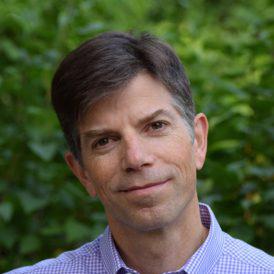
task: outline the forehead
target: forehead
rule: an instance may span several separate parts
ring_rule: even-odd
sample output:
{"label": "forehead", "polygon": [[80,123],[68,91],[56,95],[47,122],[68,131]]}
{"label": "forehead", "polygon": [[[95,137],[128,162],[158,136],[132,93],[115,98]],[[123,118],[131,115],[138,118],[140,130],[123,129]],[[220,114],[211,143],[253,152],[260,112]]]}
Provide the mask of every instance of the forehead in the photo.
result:
{"label": "forehead", "polygon": [[122,120],[129,119],[133,120],[149,114],[160,109],[164,109],[172,111],[175,111],[174,106],[175,104],[173,99],[169,92],[163,84],[148,74],[140,73],[130,81],[128,85],[122,89],[113,92],[107,97],[102,98],[91,107],[80,124],[80,130],[92,126],[101,125],[107,123],[113,124],[118,120]]}

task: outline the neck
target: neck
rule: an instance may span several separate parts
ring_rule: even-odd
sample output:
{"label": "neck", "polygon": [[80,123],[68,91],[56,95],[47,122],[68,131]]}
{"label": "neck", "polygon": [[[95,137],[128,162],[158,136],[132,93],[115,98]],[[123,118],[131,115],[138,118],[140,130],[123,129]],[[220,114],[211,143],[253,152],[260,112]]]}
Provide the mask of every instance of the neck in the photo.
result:
{"label": "neck", "polygon": [[[128,267],[134,269],[143,274],[156,274],[171,271],[175,271],[182,267],[189,258],[190,258],[206,239],[208,231],[201,223],[199,207],[197,197],[194,202],[190,202],[184,210],[183,214],[174,224],[170,224],[161,230],[145,232],[140,232],[124,226],[112,226],[110,221],[110,228],[117,247],[121,256]],[[137,254],[142,254],[141,256]]]}

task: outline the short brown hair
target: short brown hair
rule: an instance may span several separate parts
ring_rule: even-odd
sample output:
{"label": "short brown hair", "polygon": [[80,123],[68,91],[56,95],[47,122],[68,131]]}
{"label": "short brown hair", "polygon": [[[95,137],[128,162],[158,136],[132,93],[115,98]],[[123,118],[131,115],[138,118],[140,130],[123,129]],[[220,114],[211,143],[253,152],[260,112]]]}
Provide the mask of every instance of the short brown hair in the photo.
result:
{"label": "short brown hair", "polygon": [[126,33],[114,32],[106,32],[85,42],[66,56],[59,66],[54,76],[52,83],[52,103],[56,112],[68,144],[71,151],[78,160],[81,160],[81,151],[78,130],[78,125],[88,109],[96,102],[100,99],[123,87],[141,71],[145,71],[158,80],[163,83],[179,106],[186,123],[192,131],[195,111],[188,80],[183,67],[179,59],[170,47],[162,42],[158,39],[149,34],[142,34],[138,38]]}

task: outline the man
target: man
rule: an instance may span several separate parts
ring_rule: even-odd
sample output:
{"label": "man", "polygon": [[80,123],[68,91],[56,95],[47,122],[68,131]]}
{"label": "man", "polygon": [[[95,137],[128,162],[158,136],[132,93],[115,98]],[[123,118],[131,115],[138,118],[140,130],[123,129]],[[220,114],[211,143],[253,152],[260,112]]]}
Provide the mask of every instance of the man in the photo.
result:
{"label": "man", "polygon": [[59,119],[70,149],[65,156],[67,164],[92,197],[97,195],[103,204],[109,225],[101,236],[76,250],[64,253],[55,259],[45,260],[33,266],[20,268],[9,273],[140,273],[144,274],[173,273],[274,273],[274,259],[265,253],[222,232],[212,211],[207,205],[198,203],[196,188],[196,171],[202,168],[206,156],[208,123],[205,115],[201,113],[196,115],[187,78],[179,60],[170,48],[155,38],[145,34],[138,38],[122,33],[105,33],[86,42],[67,56],[58,68],[52,83],[52,102]]}

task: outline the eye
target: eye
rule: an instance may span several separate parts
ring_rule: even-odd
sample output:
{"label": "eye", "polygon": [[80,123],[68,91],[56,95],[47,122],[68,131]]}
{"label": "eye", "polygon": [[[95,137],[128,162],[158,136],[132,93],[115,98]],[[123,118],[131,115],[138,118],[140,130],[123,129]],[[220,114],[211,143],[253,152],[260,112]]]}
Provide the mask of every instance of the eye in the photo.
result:
{"label": "eye", "polygon": [[153,122],[151,125],[151,128],[155,130],[160,129],[164,127],[164,123],[161,121],[155,121],[157,122]]}
{"label": "eye", "polygon": [[95,149],[103,149],[109,146],[114,140],[113,138],[108,137],[104,137],[102,138],[101,138],[94,142],[95,143],[91,146]]}
{"label": "eye", "polygon": [[109,138],[105,137],[100,139],[96,142],[96,146],[103,146],[109,143]]}
{"label": "eye", "polygon": [[161,131],[165,129],[167,125],[167,122],[163,121],[156,121],[149,124],[149,130],[154,131]]}

